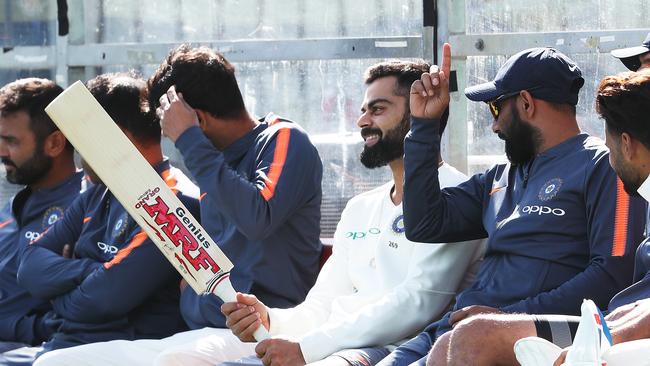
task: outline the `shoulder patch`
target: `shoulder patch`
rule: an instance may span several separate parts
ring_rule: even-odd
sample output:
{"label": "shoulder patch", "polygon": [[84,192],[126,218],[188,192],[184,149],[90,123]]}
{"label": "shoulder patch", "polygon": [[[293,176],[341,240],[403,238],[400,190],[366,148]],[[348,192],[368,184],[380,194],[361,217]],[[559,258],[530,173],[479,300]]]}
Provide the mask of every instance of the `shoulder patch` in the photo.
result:
{"label": "shoulder patch", "polygon": [[47,209],[44,214],[42,221],[42,230],[44,230],[51,226],[57,221],[63,217],[64,211],[62,207],[54,206]]}
{"label": "shoulder patch", "polygon": [[122,235],[127,231],[129,224],[128,215],[125,211],[115,223],[112,229],[111,234],[112,239],[115,240]]}
{"label": "shoulder patch", "polygon": [[547,201],[555,197],[560,190],[563,184],[563,180],[560,178],[553,178],[545,183],[540,190],[538,194],[538,198],[542,201]]}

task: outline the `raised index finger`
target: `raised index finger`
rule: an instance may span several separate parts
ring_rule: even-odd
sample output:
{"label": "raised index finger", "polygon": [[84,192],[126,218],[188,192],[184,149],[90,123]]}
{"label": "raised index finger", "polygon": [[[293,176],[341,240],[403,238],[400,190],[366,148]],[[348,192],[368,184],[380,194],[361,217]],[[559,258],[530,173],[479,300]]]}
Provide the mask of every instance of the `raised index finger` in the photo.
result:
{"label": "raised index finger", "polygon": [[449,43],[444,43],[442,53],[442,61],[441,70],[444,74],[444,78],[448,78],[450,74],[451,62],[451,47]]}

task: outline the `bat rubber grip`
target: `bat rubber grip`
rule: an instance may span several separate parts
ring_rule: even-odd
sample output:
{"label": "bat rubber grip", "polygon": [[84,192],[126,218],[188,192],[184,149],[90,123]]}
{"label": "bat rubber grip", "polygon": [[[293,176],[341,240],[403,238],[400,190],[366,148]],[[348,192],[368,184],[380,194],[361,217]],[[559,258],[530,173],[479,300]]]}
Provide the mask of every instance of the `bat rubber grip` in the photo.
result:
{"label": "bat rubber grip", "polygon": [[[228,276],[218,284],[214,290],[214,294],[218,296],[223,302],[236,302],[236,292],[233,287]],[[259,326],[253,335],[256,341],[260,342],[261,341],[270,338],[270,335],[267,330],[264,326]]]}

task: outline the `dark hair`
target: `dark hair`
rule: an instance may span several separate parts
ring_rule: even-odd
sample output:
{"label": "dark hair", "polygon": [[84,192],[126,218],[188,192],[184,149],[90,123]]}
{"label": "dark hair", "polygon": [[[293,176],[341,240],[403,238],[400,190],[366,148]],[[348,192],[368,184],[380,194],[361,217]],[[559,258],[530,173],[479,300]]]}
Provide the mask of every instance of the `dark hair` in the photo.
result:
{"label": "dark hair", "polygon": [[159,123],[155,115],[149,108],[147,101],[147,93],[146,82],[134,72],[133,71],[126,73],[111,73],[99,75],[87,82],[86,86],[118,126],[131,133],[138,141],[148,143],[160,143],[161,131]]}
{"label": "dark hair", "polygon": [[596,109],[599,115],[605,120],[608,130],[619,135],[625,132],[641,142],[646,148],[650,149],[650,70],[643,70],[638,72],[627,72],[612,76],[605,77],[600,83],[597,94],[596,103]]}
{"label": "dark hair", "polygon": [[159,105],[159,99],[172,85],[176,85],[176,91],[182,93],[185,100],[192,108],[203,110],[218,118],[237,118],[246,113],[243,99],[236,80],[234,66],[227,61],[222,54],[206,47],[192,48],[186,44],[171,50],[167,57],[149,79],[148,84],[150,93],[149,98],[150,109],[155,110]]}
{"label": "dark hair", "polygon": [[[393,94],[405,97],[407,110],[409,110],[409,101],[410,89],[413,82],[420,79],[422,74],[430,71],[430,64],[423,60],[408,61],[392,60],[393,61],[382,62],[374,65],[368,68],[365,73],[365,84],[368,85],[376,80],[384,77],[395,76],[397,79],[397,85]],[[439,132],[441,136],[446,126],[449,112],[447,107],[440,121],[440,127]]]}
{"label": "dark hair", "polygon": [[[34,133],[37,146],[42,146],[46,138],[52,133],[58,130],[58,128],[44,110],[46,106],[58,96],[64,90],[51,80],[38,78],[24,78],[7,84],[0,89],[0,114],[5,115],[23,111],[28,114],[30,121],[30,129]],[[71,152],[73,149],[70,143],[66,140],[66,149]]]}
{"label": "dark hair", "polygon": [[404,61],[394,60],[376,64],[367,69],[364,76],[366,85],[370,84],[374,81],[380,78],[391,76],[397,77],[397,87],[394,94],[407,97],[409,96],[411,86],[414,81],[419,80],[422,74],[429,71],[430,66],[425,60],[413,61]]}

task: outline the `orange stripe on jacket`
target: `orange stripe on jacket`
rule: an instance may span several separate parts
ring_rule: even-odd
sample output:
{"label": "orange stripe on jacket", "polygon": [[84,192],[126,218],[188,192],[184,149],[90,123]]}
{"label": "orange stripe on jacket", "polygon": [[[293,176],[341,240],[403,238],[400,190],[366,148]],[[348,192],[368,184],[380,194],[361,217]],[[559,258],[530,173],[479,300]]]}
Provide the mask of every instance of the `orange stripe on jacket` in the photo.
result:
{"label": "orange stripe on jacket", "polygon": [[282,172],[283,167],[285,163],[288,151],[291,132],[287,127],[279,130],[272,164],[268,175],[267,175],[265,188],[260,192],[266,201],[268,201],[273,197],[276,186]]}
{"label": "orange stripe on jacket", "polygon": [[38,237],[30,241],[29,245],[31,245],[37,242],[42,238],[44,237],[46,233],[50,230],[52,226],[50,226],[42,232],[40,234]]}
{"label": "orange stripe on jacket", "polygon": [[85,217],[83,220],[83,222],[84,224],[88,222],[93,218],[91,217]]}
{"label": "orange stripe on jacket", "polygon": [[136,248],[140,246],[148,237],[144,231],[139,231],[134,237],[128,246],[118,251],[118,252],[113,258],[110,262],[104,263],[104,268],[109,269],[113,266],[120,263],[123,260]]}
{"label": "orange stripe on jacket", "polygon": [[1,223],[0,224],[0,228],[2,228],[6,226],[15,220],[12,219],[9,219]]}
{"label": "orange stripe on jacket", "polygon": [[612,246],[612,256],[624,256],[626,249],[629,208],[629,195],[625,192],[623,184],[621,180],[617,178],[616,209],[614,227],[614,234]]}
{"label": "orange stripe on jacket", "polygon": [[169,169],[162,172],[161,175],[166,184],[174,193],[174,194],[178,194],[179,191],[177,187],[178,183],[178,182],[175,176],[171,174],[171,173],[170,169]]}

